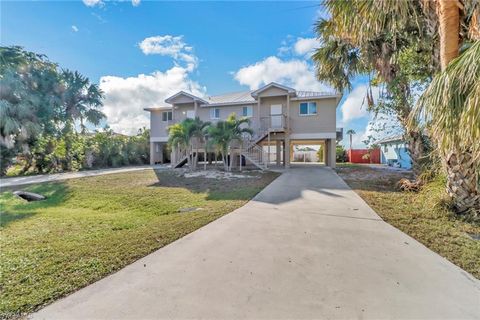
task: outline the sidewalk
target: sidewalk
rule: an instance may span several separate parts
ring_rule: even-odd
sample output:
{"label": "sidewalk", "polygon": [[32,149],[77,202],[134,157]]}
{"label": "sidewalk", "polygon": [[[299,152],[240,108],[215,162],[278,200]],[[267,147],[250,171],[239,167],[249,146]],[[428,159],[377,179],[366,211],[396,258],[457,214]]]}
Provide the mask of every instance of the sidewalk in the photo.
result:
{"label": "sidewalk", "polygon": [[170,165],[157,165],[153,166],[147,165],[142,166],[131,166],[127,167],[93,170],[52,174],[29,176],[16,177],[8,178],[4,178],[0,179],[0,187],[9,187],[22,185],[39,183],[56,181],[70,179],[102,175],[136,171],[148,169],[166,169],[170,168]]}

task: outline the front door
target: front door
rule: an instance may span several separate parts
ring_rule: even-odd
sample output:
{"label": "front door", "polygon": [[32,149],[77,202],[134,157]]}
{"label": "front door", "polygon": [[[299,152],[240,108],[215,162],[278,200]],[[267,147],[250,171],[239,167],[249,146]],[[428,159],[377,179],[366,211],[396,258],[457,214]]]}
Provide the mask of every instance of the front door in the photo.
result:
{"label": "front door", "polygon": [[278,105],[271,105],[271,110],[270,114],[271,118],[271,128],[281,128],[282,126],[282,105],[280,104],[276,104]]}

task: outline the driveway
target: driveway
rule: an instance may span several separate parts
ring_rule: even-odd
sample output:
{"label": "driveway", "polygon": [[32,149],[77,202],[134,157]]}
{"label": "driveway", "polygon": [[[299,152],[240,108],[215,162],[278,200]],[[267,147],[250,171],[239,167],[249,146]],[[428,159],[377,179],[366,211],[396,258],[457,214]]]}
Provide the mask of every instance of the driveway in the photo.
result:
{"label": "driveway", "polygon": [[147,165],[143,166],[131,166],[127,167],[93,170],[73,172],[69,172],[61,173],[40,175],[28,176],[5,178],[0,179],[0,187],[9,187],[30,184],[48,182],[70,179],[109,174],[136,171],[148,169],[152,168],[155,169],[165,169],[169,167],[169,165],[156,165],[154,166]]}
{"label": "driveway", "polygon": [[139,260],[116,273],[65,298],[32,315],[33,319],[87,319],[206,318],[227,319],[251,318],[390,319],[480,319],[480,282],[467,273],[385,222],[330,169],[319,167],[301,167],[288,170],[246,205],[175,242]]}

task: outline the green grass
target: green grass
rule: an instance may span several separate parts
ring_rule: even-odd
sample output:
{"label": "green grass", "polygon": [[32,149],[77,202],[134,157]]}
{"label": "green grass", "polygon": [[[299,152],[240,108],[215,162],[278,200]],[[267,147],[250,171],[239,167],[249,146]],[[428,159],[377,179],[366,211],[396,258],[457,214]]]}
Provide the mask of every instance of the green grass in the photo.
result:
{"label": "green grass", "polygon": [[[234,179],[229,181],[212,179],[179,177],[176,173],[146,170],[142,171],[69,180],[64,182],[33,185],[23,189],[47,195],[47,200],[36,202],[27,202],[14,196],[10,190],[0,194],[1,215],[0,260],[0,318],[15,317],[35,310],[42,306],[91,283],[158,249],[241,206],[277,177],[276,173],[251,173],[255,178]],[[183,208],[202,208],[197,211],[179,212]]]}
{"label": "green grass", "polygon": [[425,185],[419,193],[398,191],[397,183],[402,177],[412,178],[404,172],[394,172],[369,168],[365,166],[341,166],[337,167],[337,172],[347,183],[354,190],[387,222],[413,237],[426,246],[470,273],[480,280],[480,241],[472,239],[471,235],[480,235],[480,227],[478,223],[464,221],[461,217],[456,216],[446,205],[445,183],[443,178],[439,177]]}

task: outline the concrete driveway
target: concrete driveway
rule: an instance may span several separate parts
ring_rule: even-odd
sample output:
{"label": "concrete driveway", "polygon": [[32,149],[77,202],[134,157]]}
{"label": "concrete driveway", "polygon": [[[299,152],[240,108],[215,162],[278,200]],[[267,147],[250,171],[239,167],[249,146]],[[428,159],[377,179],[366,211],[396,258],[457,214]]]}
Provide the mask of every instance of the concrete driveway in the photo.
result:
{"label": "concrete driveway", "polygon": [[327,168],[304,167],[289,169],[245,206],[130,265],[120,271],[45,308],[31,317],[35,319],[113,319],[196,318],[237,319],[241,318],[370,319],[480,319],[480,282],[467,273],[431,251],[413,239],[381,220],[334,172]]}

